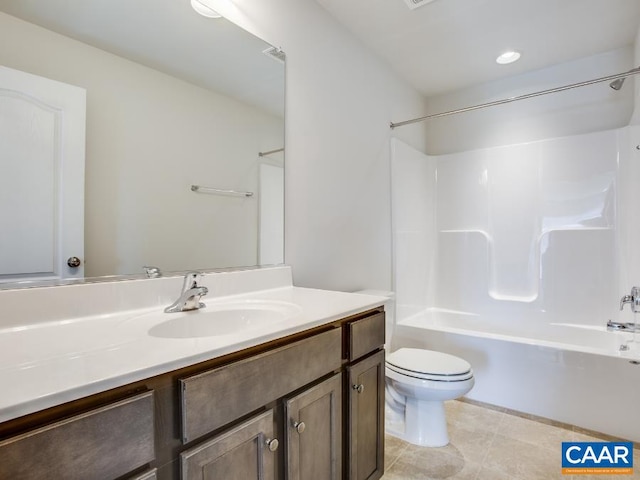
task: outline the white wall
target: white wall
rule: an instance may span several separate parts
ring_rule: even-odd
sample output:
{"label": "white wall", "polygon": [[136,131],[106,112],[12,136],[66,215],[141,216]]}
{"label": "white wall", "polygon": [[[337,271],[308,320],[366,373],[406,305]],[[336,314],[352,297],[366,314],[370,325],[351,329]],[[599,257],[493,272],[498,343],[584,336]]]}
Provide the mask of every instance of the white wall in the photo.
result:
{"label": "white wall", "polygon": [[[372,288],[389,290],[391,286],[391,249],[389,159],[390,122],[416,117],[424,112],[424,100],[312,0],[235,0],[231,2],[208,0],[209,4],[230,19],[285,51],[287,55],[285,237],[285,262],[292,265],[295,285],[344,290]],[[423,127],[419,125],[405,128],[393,133],[418,149],[425,149]]]}
{"label": "white wall", "polygon": [[248,199],[196,194],[188,189],[192,183],[228,189],[256,191],[258,184],[258,153],[282,144],[283,132],[281,119],[227,97],[201,88],[1,13],[0,30],[5,41],[0,42],[0,64],[82,87],[87,89],[87,126],[85,250],[87,276],[121,273],[142,273],[142,264],[159,265],[164,271],[225,266],[254,265],[257,261],[257,197]]}

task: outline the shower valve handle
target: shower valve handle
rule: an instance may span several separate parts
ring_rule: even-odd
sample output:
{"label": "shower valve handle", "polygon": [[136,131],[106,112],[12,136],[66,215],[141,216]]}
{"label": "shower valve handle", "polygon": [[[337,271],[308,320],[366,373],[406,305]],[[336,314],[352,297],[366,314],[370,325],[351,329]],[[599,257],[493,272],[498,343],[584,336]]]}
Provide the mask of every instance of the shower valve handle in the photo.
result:
{"label": "shower valve handle", "polygon": [[625,295],[621,298],[620,303],[620,310],[623,310],[625,304],[631,304],[633,303],[633,299],[631,295]]}
{"label": "shower valve handle", "polygon": [[636,313],[640,311],[640,287],[635,286],[631,288],[631,293],[622,297],[620,301],[620,310],[623,310],[625,304],[630,304],[632,312]]}

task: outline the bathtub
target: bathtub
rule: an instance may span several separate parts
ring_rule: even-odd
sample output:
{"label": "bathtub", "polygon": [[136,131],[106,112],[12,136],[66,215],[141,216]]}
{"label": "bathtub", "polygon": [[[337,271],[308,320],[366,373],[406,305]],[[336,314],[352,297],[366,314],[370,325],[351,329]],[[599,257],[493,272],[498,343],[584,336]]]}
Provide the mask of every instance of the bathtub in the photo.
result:
{"label": "bathtub", "polygon": [[460,356],[471,363],[476,381],[467,398],[550,419],[640,443],[640,349],[640,333],[635,340],[632,333],[607,331],[605,327],[589,327],[558,321],[545,317],[526,319],[518,318],[517,322],[485,318],[479,315],[435,309],[430,309],[404,318],[400,316],[393,331],[392,348],[405,347],[427,348]]}

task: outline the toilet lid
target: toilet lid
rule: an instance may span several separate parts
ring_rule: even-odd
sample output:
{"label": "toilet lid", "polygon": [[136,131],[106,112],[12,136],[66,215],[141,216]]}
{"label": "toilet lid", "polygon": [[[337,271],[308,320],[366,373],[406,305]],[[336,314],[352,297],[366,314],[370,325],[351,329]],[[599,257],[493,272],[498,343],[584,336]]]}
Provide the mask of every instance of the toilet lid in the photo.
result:
{"label": "toilet lid", "polygon": [[452,376],[468,374],[471,370],[471,365],[464,360],[458,357],[444,353],[421,349],[409,348],[402,348],[387,356],[386,362],[397,369],[418,374],[424,374],[440,376]]}

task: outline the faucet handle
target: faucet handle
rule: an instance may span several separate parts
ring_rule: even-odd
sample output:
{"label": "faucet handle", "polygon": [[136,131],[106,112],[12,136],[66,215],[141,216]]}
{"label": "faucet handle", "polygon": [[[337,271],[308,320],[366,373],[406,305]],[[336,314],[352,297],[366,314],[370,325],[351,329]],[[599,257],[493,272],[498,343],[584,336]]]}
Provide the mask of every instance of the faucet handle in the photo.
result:
{"label": "faucet handle", "polygon": [[620,301],[620,310],[623,310],[625,304],[629,303],[631,307],[632,312],[636,313],[640,311],[640,287],[635,286],[631,288],[631,293],[622,297]]}
{"label": "faucet handle", "polygon": [[192,288],[196,288],[204,275],[200,272],[196,271],[189,271],[185,275],[183,286],[183,292],[184,292]]}
{"label": "faucet handle", "polygon": [[631,304],[635,301],[631,295],[625,295],[621,298],[620,303],[620,308],[621,312],[624,308],[624,305],[628,303]]}

